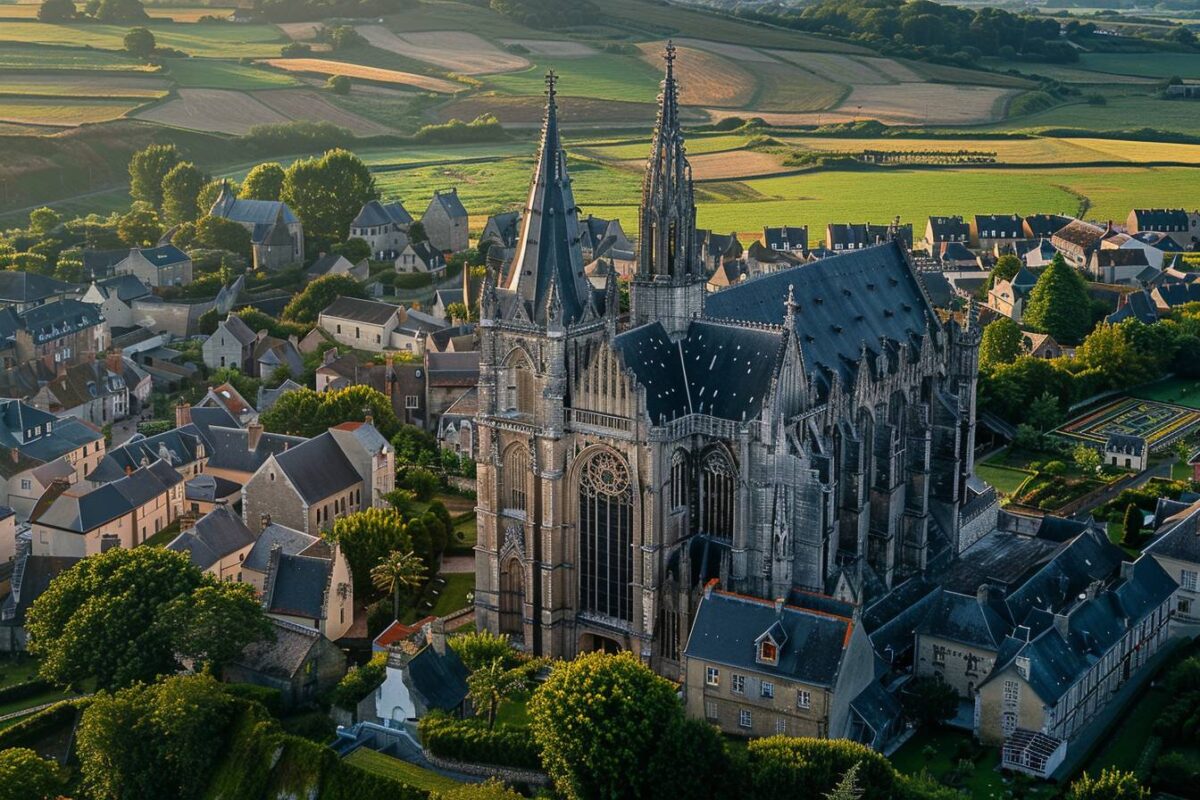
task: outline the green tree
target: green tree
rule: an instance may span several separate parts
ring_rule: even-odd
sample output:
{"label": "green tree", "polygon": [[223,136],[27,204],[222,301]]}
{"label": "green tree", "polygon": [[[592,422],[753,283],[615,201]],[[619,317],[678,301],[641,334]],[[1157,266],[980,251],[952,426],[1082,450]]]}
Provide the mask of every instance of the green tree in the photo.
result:
{"label": "green tree", "polygon": [[958,708],[958,695],[952,687],[939,677],[919,677],[912,680],[905,686],[901,696],[901,702],[907,717],[913,720],[921,727],[933,727],[954,716]]}
{"label": "green tree", "polygon": [[200,212],[203,215],[207,215],[217,200],[226,184],[230,184],[231,189],[236,196],[238,189],[237,184],[232,183],[225,179],[212,179],[207,182],[198,193],[196,202]]}
{"label": "green tree", "polygon": [[309,437],[320,435],[334,425],[349,421],[363,421],[369,414],[376,428],[386,437],[394,434],[400,426],[388,398],[370,386],[360,384],[342,389],[318,393],[306,387],[283,394],[272,408],[262,414],[260,419],[265,429],[274,432]]}
{"label": "green tree", "polygon": [[1024,351],[1023,333],[1018,325],[1011,318],[999,317],[984,328],[979,351],[979,361],[981,369],[987,369],[995,365],[1013,363]]}
{"label": "green tree", "polygon": [[995,284],[999,280],[1011,281],[1017,274],[1023,265],[1020,258],[1012,254],[1005,254],[998,258],[989,275],[987,286],[990,290]]}
{"label": "green tree", "polygon": [[507,668],[503,659],[497,658],[488,664],[477,669],[469,675],[467,681],[469,693],[474,707],[485,711],[488,730],[493,730],[500,702],[526,690],[529,682],[526,670],[519,668]]}
{"label": "green tree", "polygon": [[224,734],[230,723],[234,707],[231,698],[212,677],[204,675],[170,677],[151,685],[140,684],[109,694],[103,691],[95,696],[82,715],[77,735],[80,770],[89,797],[95,800],[144,800],[148,798],[177,798],[187,800],[201,796],[210,782],[212,770],[226,743]]}
{"label": "green tree", "polygon": [[147,202],[139,201],[134,203],[130,210],[119,218],[117,226],[117,231],[122,241],[126,246],[133,247],[153,246],[161,237],[163,230],[157,211]]}
{"label": "green tree", "polygon": [[136,27],[129,30],[123,38],[123,44],[125,51],[134,57],[144,60],[149,58],[154,53],[156,46],[156,41],[152,32],[147,27]]}
{"label": "green tree", "polygon": [[94,14],[95,18],[100,22],[113,23],[134,22],[143,21],[149,19],[140,0],[100,0]]}
{"label": "green tree", "polygon": [[352,573],[356,595],[364,597],[369,595],[373,584],[371,578],[372,570],[394,552],[415,552],[404,517],[393,509],[369,508],[335,519],[332,529],[322,533],[326,538],[337,543],[345,554]]}
{"label": "green tree", "polygon": [[181,162],[172,168],[163,179],[162,191],[163,199],[162,208],[164,220],[169,226],[196,220],[200,213],[197,203],[198,194],[208,180],[204,174],[190,162]]}
{"label": "green tree", "polygon": [[57,764],[53,761],[41,758],[32,750],[24,748],[8,748],[0,751],[0,800],[52,800],[59,797],[64,788]]}
{"label": "green tree", "polygon": [[393,551],[371,569],[370,574],[373,585],[378,589],[393,594],[393,617],[399,620],[401,592],[404,588],[415,589],[422,585],[426,571],[426,566],[418,556],[410,550],[406,552]]}
{"label": "green tree", "polygon": [[1037,431],[1042,432],[1054,429],[1062,422],[1063,416],[1057,399],[1048,392],[1043,392],[1029,403],[1028,412],[1026,417],[1029,422]]}
{"label": "green tree", "polygon": [[817,797],[834,790],[849,769],[858,763],[857,779],[866,800],[890,800],[898,796],[894,791],[896,780],[895,773],[887,759],[864,745],[851,741],[773,736],[751,741],[747,748],[750,774],[748,795],[756,797]]}
{"label": "green tree", "polygon": [[332,75],[327,80],[325,86],[333,93],[339,95],[349,95],[351,90],[351,81],[349,77],[345,75]]}
{"label": "green tree", "polygon": [[1099,471],[1101,464],[1101,457],[1099,452],[1093,447],[1083,444],[1079,444],[1072,451],[1072,459],[1078,468],[1084,473],[1094,475]]}
{"label": "green tree", "polygon": [[331,249],[331,252],[341,255],[353,263],[358,263],[365,259],[370,259],[372,255],[371,247],[365,240],[355,237],[334,245]]}
{"label": "green tree", "polygon": [[234,661],[249,643],[274,638],[274,628],[264,612],[250,584],[208,580],[189,595],[178,596],[163,608],[162,621],[173,632],[177,654],[203,666],[209,674],[220,675],[221,667]]}
{"label": "green tree", "polygon": [[352,276],[344,274],[329,274],[317,278],[310,283],[286,305],[280,317],[286,320],[305,323],[315,323],[322,310],[340,296],[359,298],[365,298],[365,290]]}
{"label": "green tree", "polygon": [[51,208],[41,207],[31,212],[29,216],[29,230],[31,234],[41,237],[51,234],[62,222],[61,216]]}
{"label": "green tree", "polygon": [[379,197],[371,171],[358,157],[346,150],[336,149],[327,152],[320,158],[299,159],[287,169],[280,196],[299,217],[304,224],[306,236],[326,248],[330,245],[347,237],[350,224],[361,208],[368,201]]}
{"label": "green tree", "polygon": [[465,303],[455,302],[446,305],[446,313],[450,320],[457,323],[468,321],[468,310]]}
{"label": "green tree", "polygon": [[1088,334],[1076,350],[1075,366],[1081,370],[1092,370],[1102,377],[1104,387],[1121,388],[1134,385],[1155,376],[1148,375],[1144,363],[1127,340],[1124,326],[1102,323]]}
{"label": "green tree", "polygon": [[154,144],[134,153],[129,164],[130,182],[130,193],[134,200],[143,201],[158,209],[162,204],[162,184],[167,173],[182,161],[179,151],[173,144]]}
{"label": "green tree", "polygon": [[70,283],[82,283],[89,279],[85,266],[79,255],[64,256],[59,257],[54,270],[54,277],[59,280]]}
{"label": "green tree", "polygon": [[451,637],[447,642],[463,662],[469,671],[475,671],[499,659],[509,669],[520,663],[520,659],[507,634],[498,634],[485,630],[481,630]]}
{"label": "green tree", "polygon": [[403,476],[397,480],[401,487],[412,491],[418,500],[427,501],[432,498],[439,484],[437,477],[429,470],[422,467],[410,467],[404,471]]}
{"label": "green tree", "polygon": [[614,655],[592,653],[555,665],[548,679],[534,693],[528,705],[531,732],[542,753],[543,764],[559,794],[571,800],[587,798],[626,798],[651,797],[661,787],[648,781],[648,770],[659,742],[676,722],[681,712],[672,683],[656,675],[629,652]]}
{"label": "green tree", "polygon": [[285,176],[285,169],[277,162],[266,162],[257,165],[248,173],[241,186],[238,196],[244,199],[271,200],[279,200],[284,182]]}
{"label": "green tree", "polygon": [[414,244],[429,240],[424,228],[423,223],[418,220],[414,220],[410,225],[409,232],[409,239]]}
{"label": "green tree", "polygon": [[1025,307],[1023,319],[1026,324],[1036,329],[1050,334],[1058,341],[1065,344],[1079,343],[1087,333],[1091,325],[1091,304],[1085,281],[1077,272],[1067,265],[1061,254],[1056,254],[1051,263],[1037,280]]}
{"label": "green tree", "polygon": [[1122,534],[1121,543],[1127,547],[1135,548],[1140,545],[1143,516],[1141,511],[1135,503],[1129,503],[1126,508],[1122,525]]}
{"label": "green tree", "polygon": [[859,800],[863,794],[863,790],[858,787],[858,776],[861,766],[861,762],[856,762],[846,772],[836,787],[825,795],[827,800]]}
{"label": "green tree", "polygon": [[225,218],[206,215],[196,221],[192,234],[191,246],[204,249],[223,250],[245,256],[249,255],[251,244],[250,233],[241,225]]}
{"label": "green tree", "polygon": [[73,0],[44,0],[38,10],[37,18],[43,22],[64,22],[73,19],[77,13]]}
{"label": "green tree", "polygon": [[1071,784],[1066,794],[1066,800],[1147,800],[1151,793],[1147,788],[1141,785],[1135,773],[1104,769],[1098,778],[1093,778],[1086,772],[1078,779]]}

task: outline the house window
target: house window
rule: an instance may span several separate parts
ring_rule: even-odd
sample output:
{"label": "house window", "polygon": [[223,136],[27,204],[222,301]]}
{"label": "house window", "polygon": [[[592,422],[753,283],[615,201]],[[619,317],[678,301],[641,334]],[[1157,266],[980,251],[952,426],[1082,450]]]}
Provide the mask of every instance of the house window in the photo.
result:
{"label": "house window", "polygon": [[30,491],[32,488],[32,484],[31,480],[27,479],[21,479],[21,489],[25,491]]}
{"label": "house window", "polygon": [[336,329],[338,334],[342,334],[342,326],[339,324],[337,324]]}
{"label": "house window", "polygon": [[776,644],[768,639],[760,642],[759,651],[759,661],[764,663],[775,664],[777,661],[777,648]]}
{"label": "house window", "polygon": [[1002,713],[1001,722],[1002,732],[1006,737],[1012,734],[1015,730],[1017,726],[1017,716],[1015,712],[1007,711]]}
{"label": "house window", "polygon": [[749,729],[752,727],[752,712],[744,709],[739,711],[739,727]]}
{"label": "house window", "polygon": [[1198,585],[1198,571],[1184,570],[1181,572],[1180,587],[1187,591],[1197,591]]}
{"label": "house window", "polygon": [[778,718],[775,723],[775,733],[777,734],[786,735],[788,731],[788,727],[786,718]]}
{"label": "house window", "polygon": [[1013,680],[1005,680],[1003,686],[1003,698],[1004,702],[1014,704],[1018,702],[1020,693],[1019,684]]}
{"label": "house window", "polygon": [[764,698],[774,698],[774,687],[772,682],[762,680],[760,688],[760,695]]}
{"label": "house window", "polygon": [[933,645],[932,662],[935,665],[944,665],[946,656],[946,647],[939,645]]}
{"label": "house window", "polygon": [[405,395],[405,409],[418,409],[418,396],[414,395]]}
{"label": "house window", "polygon": [[1177,603],[1177,610],[1179,614],[1190,615],[1191,601],[1190,599],[1186,599],[1180,598]]}
{"label": "house window", "polygon": [[713,701],[709,701],[705,703],[705,713],[706,719],[713,720],[718,720],[718,714],[717,703]]}
{"label": "house window", "polygon": [[801,709],[811,709],[811,693],[807,690],[799,690],[797,693],[797,707]]}
{"label": "house window", "polygon": [[711,666],[706,668],[706,685],[715,687],[720,685],[720,673],[718,668],[712,667]]}
{"label": "house window", "polygon": [[730,688],[732,693],[737,694],[744,694],[745,688],[745,676],[742,675],[732,674],[730,681]]}

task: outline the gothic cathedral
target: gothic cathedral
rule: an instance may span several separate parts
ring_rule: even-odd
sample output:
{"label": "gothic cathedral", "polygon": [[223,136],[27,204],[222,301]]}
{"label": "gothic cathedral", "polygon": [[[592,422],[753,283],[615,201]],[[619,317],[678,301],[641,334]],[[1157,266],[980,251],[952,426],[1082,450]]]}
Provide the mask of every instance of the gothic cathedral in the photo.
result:
{"label": "gothic cathedral", "polygon": [[630,283],[629,310],[623,311],[615,276],[597,288],[584,273],[579,218],[560,138],[554,76],[550,74],[540,148],[514,256],[501,275],[487,277],[481,296],[476,611],[478,627],[510,634],[533,653],[568,658],[586,650],[634,650],[659,673],[677,678],[692,614],[707,581],[765,599],[816,592],[862,605],[918,571],[936,569],[981,534],[980,509],[995,505],[973,477],[978,325],[939,322],[901,244],[896,241],[772,273],[709,295],[698,249],[692,179],[680,125],[674,49],[670,46],[640,207],[638,272]]}

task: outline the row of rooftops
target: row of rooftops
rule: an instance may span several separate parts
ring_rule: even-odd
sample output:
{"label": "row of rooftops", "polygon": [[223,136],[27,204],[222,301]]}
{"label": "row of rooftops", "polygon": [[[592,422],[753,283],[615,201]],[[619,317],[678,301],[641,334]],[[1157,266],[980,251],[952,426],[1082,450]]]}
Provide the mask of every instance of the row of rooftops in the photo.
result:
{"label": "row of rooftops", "polygon": [[115,481],[92,488],[86,483],[71,484],[64,481],[57,482],[40,498],[30,515],[30,522],[52,528],[78,533],[86,533],[133,512],[183,482],[182,476],[169,464],[161,460],[156,460],[149,465],[140,467]]}

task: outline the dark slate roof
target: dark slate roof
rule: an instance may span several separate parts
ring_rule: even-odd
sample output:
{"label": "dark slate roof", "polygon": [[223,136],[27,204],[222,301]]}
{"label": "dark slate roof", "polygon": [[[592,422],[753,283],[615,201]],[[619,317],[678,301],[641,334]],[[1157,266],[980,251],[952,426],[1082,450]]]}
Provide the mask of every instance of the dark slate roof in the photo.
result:
{"label": "dark slate roof", "polygon": [[1145,267],[1149,266],[1145,255],[1145,251],[1140,248],[1121,249],[1101,248],[1093,253],[1092,257],[1094,265],[1098,267],[1117,266],[1138,266]]}
{"label": "dark slate roof", "polygon": [[141,468],[118,480],[87,491],[79,485],[48,491],[31,512],[31,520],[50,527],[77,533],[85,533],[134,510],[155,497],[166,494],[169,489],[184,480],[175,470],[158,460],[149,466]]}
{"label": "dark slate roof", "polygon": [[1173,520],[1169,520],[1160,530],[1155,539],[1143,551],[1159,556],[1176,559],[1200,565],[1200,504],[1194,504],[1188,508],[1186,513]]}
{"label": "dark slate roof", "polygon": [[241,517],[225,506],[219,506],[197,521],[192,529],[183,532],[165,547],[170,550],[187,553],[192,564],[204,571],[217,563],[223,558],[254,543],[256,537],[243,522]]}
{"label": "dark slate roof", "polygon": [[340,296],[321,312],[321,315],[341,319],[348,319],[372,325],[383,325],[400,310],[399,306],[370,300]]}
{"label": "dark slate roof", "polygon": [[85,250],[82,254],[83,264],[88,275],[93,279],[103,277],[111,274],[115,265],[127,258],[129,253],[129,249],[118,249],[114,250]]}
{"label": "dark slate roof", "polygon": [[656,321],[622,333],[613,339],[612,346],[627,368],[632,371],[637,382],[645,388],[647,412],[653,423],[663,419],[672,419],[692,413],[687,394],[686,379],[678,345],[671,341],[661,323]]}
{"label": "dark slate roof", "polygon": [[874,680],[855,698],[851,701],[850,708],[872,732],[872,738],[865,743],[870,745],[873,749],[880,750],[886,741],[886,733],[901,717],[902,710],[898,702],[889,692],[885,691],[878,680]]}
{"label": "dark slate roof", "polygon": [[219,327],[243,345],[253,342],[256,338],[256,333],[247,324],[243,319],[235,314],[229,314],[226,318],[219,323]]}
{"label": "dark slate roof", "polygon": [[1189,226],[1189,220],[1188,213],[1182,209],[1134,209],[1133,213],[1137,226],[1143,230],[1149,229],[1156,230],[1175,230],[1186,231]]}
{"label": "dark slate roof", "polygon": [[976,229],[980,238],[1024,238],[1023,218],[1019,215],[1012,214],[1010,215],[978,215],[974,217]]}
{"label": "dark slate roof", "polygon": [[432,646],[428,645],[409,660],[407,667],[412,687],[423,696],[428,707],[450,712],[461,706],[468,693],[467,681],[468,671],[456,652],[451,648],[447,647],[444,654],[439,654]]}
{"label": "dark slate roof", "polygon": [[363,480],[330,433],[326,432],[276,455],[276,462],[305,502],[312,503],[349,488]]}
{"label": "dark slate roof", "polygon": [[34,555],[28,555],[25,560],[19,595],[19,599],[11,592],[3,601],[2,607],[4,623],[16,626],[23,626],[26,612],[33,602],[48,589],[50,582],[82,559],[75,557],[58,557]]}
{"label": "dark slate roof", "polygon": [[850,384],[865,346],[868,356],[880,356],[881,337],[888,339],[890,348],[900,343],[918,347],[926,330],[937,328],[940,324],[900,245],[894,243],[853,251],[750,280],[707,297],[705,313],[709,318],[777,324],[783,323],[788,287],[793,285],[796,305],[795,329],[808,373],[817,373],[819,394],[825,394],[834,375],[846,385]]}
{"label": "dark slate roof", "polygon": [[1140,456],[1145,452],[1146,444],[1146,440],[1142,437],[1124,434],[1114,433],[1109,436],[1105,444],[1105,450],[1135,456]]}
{"label": "dark slate roof", "polygon": [[269,573],[270,583],[264,590],[264,607],[270,612],[314,619],[322,619],[325,613],[325,593],[333,563],[328,559],[277,552],[272,558],[274,569]]}
{"label": "dark slate roof", "polygon": [[406,225],[411,223],[413,219],[400,201],[382,202],[378,200],[371,200],[365,204],[352,222],[351,227],[359,228],[364,227],[377,227],[391,224],[398,225]]}
{"label": "dark slate roof", "polygon": [[500,247],[514,247],[519,233],[520,213],[515,211],[492,215],[485,225],[484,233],[494,233],[500,238]]}
{"label": "dark slate roof", "polygon": [[282,553],[292,555],[299,554],[317,542],[318,538],[274,522],[262,529],[253,547],[243,563],[244,568],[265,573],[269,566],[271,551],[274,545],[279,545]]}
{"label": "dark slate roof", "polygon": [[1053,214],[1035,214],[1025,216],[1024,222],[1032,238],[1043,238],[1047,239],[1052,236],[1060,229],[1072,221],[1072,218]]}
{"label": "dark slate roof", "polygon": [[272,677],[290,680],[297,676],[313,648],[319,644],[322,635],[319,631],[272,619],[274,626],[274,636],[247,645],[235,663],[258,673]]}
{"label": "dark slate roof", "polygon": [[966,246],[963,242],[952,241],[937,243],[933,254],[936,259],[943,262],[975,261],[976,257]]}
{"label": "dark slate roof", "polygon": [[1006,599],[1004,604],[1008,618],[1015,624],[1028,624],[1031,613],[1037,611],[1053,611],[1062,608],[1094,581],[1107,579],[1117,571],[1124,556],[1123,551],[1111,543],[1104,534],[1090,530],[1071,541]]}
{"label": "dark slate roof", "polygon": [[775,249],[789,250],[796,249],[807,250],[808,244],[808,230],[806,226],[789,226],[771,227],[763,228],[763,241],[768,248]]}
{"label": "dark slate roof", "polygon": [[[190,257],[184,252],[172,244],[151,248],[140,248],[141,255],[157,267],[162,268],[189,261]],[[133,252],[139,250],[139,248],[134,248]]]}
{"label": "dark slate roof", "polygon": [[785,337],[781,330],[752,328],[706,321],[693,321],[679,347],[687,382],[687,396],[692,412],[733,420],[750,420],[759,416],[777,370]]}
{"label": "dark slate roof", "polygon": [[78,363],[67,368],[64,373],[48,383],[45,387],[47,391],[60,405],[62,409],[73,409],[99,398],[115,394],[121,394],[127,390],[123,377],[108,370],[105,362],[100,361]]}
{"label": "dark slate roof", "polygon": [[1032,290],[1036,284],[1038,276],[1030,270],[1024,263],[1012,280],[1012,285],[1017,288],[1027,291]]}
{"label": "dark slate roof", "polygon": [[[247,430],[241,428],[212,426],[207,428],[206,440],[209,444],[209,466],[214,469],[225,469],[238,472],[253,473],[272,455],[278,455],[305,442],[304,438],[266,432],[261,433],[256,448],[252,450],[248,448]],[[193,409],[193,423],[195,421],[197,409]]]}
{"label": "dark slate roof", "polygon": [[939,582],[949,591],[965,595],[974,595],[981,584],[986,583],[998,588],[1009,589],[1017,587],[1032,573],[1048,562],[1063,546],[1060,542],[1001,531],[996,531],[985,536],[966,550],[940,578]]}
{"label": "dark slate roof", "polygon": [[465,218],[469,215],[459,198],[456,187],[446,190],[435,190],[434,196],[431,200],[431,206],[435,203],[440,204],[449,216],[454,217]]}
{"label": "dark slate roof", "polygon": [[917,274],[926,292],[935,307],[942,308],[950,308],[956,296],[954,288],[943,272],[933,271],[923,271]]}
{"label": "dark slate roof", "polygon": [[[826,227],[826,236],[825,247],[836,251],[835,244],[841,244],[843,249],[854,249],[886,243],[891,237],[891,226],[883,224],[863,223],[829,223]],[[899,226],[896,232],[907,248],[911,249],[913,242],[912,223],[906,223]]]}
{"label": "dark slate roof", "polygon": [[191,420],[190,425],[184,427],[195,431],[204,441],[211,457],[214,448],[212,428],[223,428],[236,429],[240,426],[238,422],[227,409],[220,407],[194,407],[190,408]]}
{"label": "dark slate roof", "polygon": [[[775,675],[817,686],[834,686],[854,624],[850,619],[785,605],[778,613],[773,602],[713,590],[700,603],[686,649],[687,657],[770,675]],[[780,647],[778,664],[758,664],[756,641],[777,623],[786,633],[786,643]]]}
{"label": "dark slate roof", "polygon": [[125,273],[97,281],[96,285],[108,296],[115,294],[118,299],[127,303],[135,299],[150,296],[151,290],[136,276],[129,273]]}
{"label": "dark slate roof", "polygon": [[0,302],[22,304],[38,302],[74,291],[75,287],[70,284],[42,275],[20,271],[4,270],[0,272]]}
{"label": "dark slate roof", "polygon": [[65,298],[28,309],[20,315],[22,323],[33,339],[35,343],[40,344],[102,323],[102,317],[96,306],[69,298]]}
{"label": "dark slate roof", "polygon": [[219,476],[203,473],[188,480],[185,484],[185,496],[187,500],[212,503],[220,499],[229,497],[242,489],[242,485],[234,481]]}
{"label": "dark slate roof", "polygon": [[427,269],[431,271],[440,269],[445,266],[445,258],[443,254],[435,248],[427,240],[410,244],[418,260],[425,265]]}
{"label": "dark slate roof", "polygon": [[104,457],[87,479],[94,482],[110,482],[124,477],[127,469],[135,469],[159,459],[167,461],[176,468],[196,461],[198,446],[201,440],[199,433],[184,426],[148,437],[137,433],[123,445],[107,450]]}
{"label": "dark slate roof", "polygon": [[1148,244],[1164,252],[1182,252],[1183,248],[1171,237],[1165,233],[1153,231],[1138,231],[1131,237],[1143,243]]}
{"label": "dark slate roof", "polygon": [[214,216],[221,217],[245,224],[262,224],[270,226],[280,217],[285,225],[300,222],[287,204],[280,201],[245,199],[236,199],[231,192],[225,190],[214,204],[210,212]]}
{"label": "dark slate roof", "polygon": [[[0,448],[18,450],[22,456],[44,463],[54,460],[84,445],[103,440],[102,433],[83,421],[72,417],[57,418],[53,415],[35,408],[19,400],[0,400]],[[41,426],[41,433],[31,433],[37,426]]]}
{"label": "dark slate roof", "polygon": [[317,276],[326,274],[336,264],[345,257],[336,253],[327,253],[319,256],[305,272],[310,276]]}
{"label": "dark slate roof", "polygon": [[1153,290],[1155,297],[1170,309],[1192,302],[1200,302],[1200,283],[1164,283]]}
{"label": "dark slate roof", "polygon": [[1008,633],[1009,627],[1005,620],[986,602],[981,603],[974,594],[969,596],[947,591],[940,591],[917,628],[917,632],[987,649],[997,649]]}
{"label": "dark slate roof", "polygon": [[951,237],[968,237],[970,232],[969,226],[961,216],[930,216],[927,222],[936,242]]}

